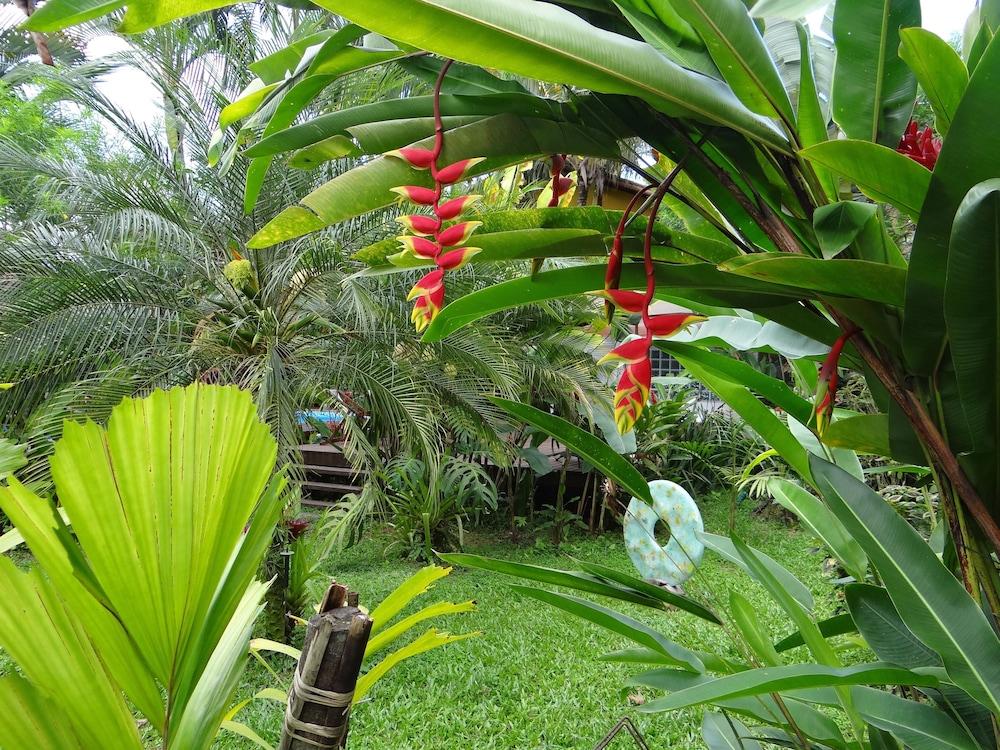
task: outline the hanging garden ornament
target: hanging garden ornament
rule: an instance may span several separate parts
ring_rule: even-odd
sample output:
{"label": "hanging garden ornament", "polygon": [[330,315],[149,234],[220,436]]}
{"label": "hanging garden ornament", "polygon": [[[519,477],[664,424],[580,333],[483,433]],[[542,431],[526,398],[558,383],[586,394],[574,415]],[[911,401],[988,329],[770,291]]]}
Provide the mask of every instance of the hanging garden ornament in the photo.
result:
{"label": "hanging garden ornament", "polygon": [[398,238],[404,250],[420,258],[434,261],[437,269],[427,274],[414,285],[406,299],[416,301],[410,317],[418,332],[423,332],[445,305],[445,272],[460,268],[479,252],[479,248],[464,246],[482,222],[458,221],[448,226],[444,224],[458,219],[481,196],[475,195],[458,196],[441,203],[444,188],[466,178],[470,172],[483,158],[468,158],[442,166],[438,164],[444,141],[444,130],[440,107],[440,97],[443,80],[453,61],[448,60],[442,66],[435,85],[433,105],[435,128],[434,148],[406,147],[387,152],[385,156],[403,160],[415,169],[429,169],[435,187],[402,186],[391,189],[405,199],[417,205],[430,207],[434,215],[414,214],[401,216],[396,219],[409,233]]}
{"label": "hanging garden ornament", "polygon": [[[626,511],[624,526],[624,539],[630,559],[642,578],[663,585],[678,587],[692,576],[703,558],[704,546],[698,535],[704,531],[703,521],[695,501],[679,484],[665,480],[655,480],[648,483],[653,505],[632,496]],[[660,545],[655,536],[655,527],[660,521],[669,528],[670,538],[666,545]]]}

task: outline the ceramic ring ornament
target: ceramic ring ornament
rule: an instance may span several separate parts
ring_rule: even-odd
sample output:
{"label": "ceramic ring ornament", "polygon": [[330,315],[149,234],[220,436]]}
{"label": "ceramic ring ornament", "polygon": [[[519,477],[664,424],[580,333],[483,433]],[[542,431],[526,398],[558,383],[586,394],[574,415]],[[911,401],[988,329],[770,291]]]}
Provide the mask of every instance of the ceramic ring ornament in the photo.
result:
{"label": "ceramic ring ornament", "polygon": [[[656,480],[648,483],[653,502],[652,506],[633,496],[627,510],[624,526],[624,536],[627,550],[633,564],[643,578],[678,587],[693,575],[704,554],[704,546],[697,535],[704,530],[702,518],[694,499],[680,486],[672,481]],[[660,546],[656,539],[654,529],[659,520],[668,525],[671,534],[666,546]]]}

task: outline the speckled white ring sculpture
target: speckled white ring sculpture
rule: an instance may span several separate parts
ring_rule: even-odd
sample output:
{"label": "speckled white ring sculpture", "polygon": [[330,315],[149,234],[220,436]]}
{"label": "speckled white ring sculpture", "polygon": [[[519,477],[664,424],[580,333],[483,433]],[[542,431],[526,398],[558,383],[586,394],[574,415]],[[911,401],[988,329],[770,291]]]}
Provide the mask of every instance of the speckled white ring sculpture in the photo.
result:
{"label": "speckled white ring sculpture", "polygon": [[[703,557],[704,546],[696,534],[704,530],[703,521],[696,503],[682,487],[671,481],[655,480],[648,484],[653,501],[652,507],[638,498],[632,497],[627,510],[624,526],[624,535],[627,551],[636,569],[642,577],[675,586],[680,585],[692,576]],[[668,525],[671,535],[667,544],[661,547],[655,538],[654,527],[659,520]]]}

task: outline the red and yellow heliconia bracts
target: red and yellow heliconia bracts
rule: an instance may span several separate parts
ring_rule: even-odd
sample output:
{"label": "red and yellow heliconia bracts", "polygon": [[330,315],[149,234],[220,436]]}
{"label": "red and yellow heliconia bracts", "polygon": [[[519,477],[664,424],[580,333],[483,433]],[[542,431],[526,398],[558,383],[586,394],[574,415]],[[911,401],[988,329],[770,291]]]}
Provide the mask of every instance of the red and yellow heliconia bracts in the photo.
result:
{"label": "red and yellow heliconia bracts", "polygon": [[632,339],[616,347],[598,361],[598,365],[609,362],[624,364],[624,369],[617,386],[613,404],[616,426],[622,435],[633,428],[649,399],[651,387],[651,372],[650,351],[654,337],[667,337],[684,330],[687,326],[706,320],[705,316],[687,312],[653,315],[644,315],[646,332],[644,336]]}
{"label": "red and yellow heliconia bracts", "polygon": [[[632,314],[641,313],[644,330],[643,335],[619,345],[599,360],[598,364],[609,362],[625,364],[616,389],[613,404],[615,422],[620,433],[624,434],[633,428],[650,398],[652,373],[650,352],[654,338],[674,335],[692,324],[707,320],[705,316],[687,312],[652,314],[650,309],[655,293],[655,274],[653,266],[651,245],[653,232],[652,219],[647,223],[644,244],[644,265],[646,273],[646,289],[642,292],[619,289],[623,259],[622,238],[632,212],[652,185],[633,196],[617,227],[607,265],[604,289],[594,293],[605,298],[608,322],[612,317],[616,308]],[[661,195],[653,203],[650,214],[655,217]]]}
{"label": "red and yellow heliconia bracts", "polygon": [[835,406],[836,394],[839,380],[838,369],[840,356],[848,340],[857,333],[859,329],[853,329],[842,334],[836,339],[822,365],[819,372],[816,391],[814,399],[814,415],[816,432],[821,438],[826,428],[830,423]]}
{"label": "red and yellow heliconia bracts", "polygon": [[440,109],[440,93],[442,81],[452,61],[446,61],[440,71],[434,91],[435,140],[432,148],[406,147],[387,152],[385,156],[401,159],[415,169],[430,170],[435,187],[411,186],[394,187],[393,191],[412,203],[432,208],[432,215],[414,214],[401,216],[396,219],[409,233],[398,238],[405,251],[423,259],[433,260],[437,268],[424,276],[411,288],[407,300],[416,300],[410,317],[418,333],[427,328],[443,307],[445,298],[445,274],[462,266],[479,252],[479,248],[464,246],[482,222],[460,221],[462,214],[481,197],[473,194],[441,201],[444,188],[467,177],[469,173],[484,158],[467,158],[440,167],[438,163],[443,148],[444,132]]}

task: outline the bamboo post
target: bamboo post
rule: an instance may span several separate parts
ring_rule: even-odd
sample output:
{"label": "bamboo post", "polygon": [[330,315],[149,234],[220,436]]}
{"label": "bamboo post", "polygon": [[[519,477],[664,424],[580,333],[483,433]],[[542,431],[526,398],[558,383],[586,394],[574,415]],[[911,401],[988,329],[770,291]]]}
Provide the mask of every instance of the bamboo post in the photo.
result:
{"label": "bamboo post", "polygon": [[301,656],[293,677],[279,746],[279,750],[309,750],[342,748],[346,746],[351,702],[373,621],[357,607],[357,594],[340,584],[332,582],[320,606],[320,612],[309,620]]}

